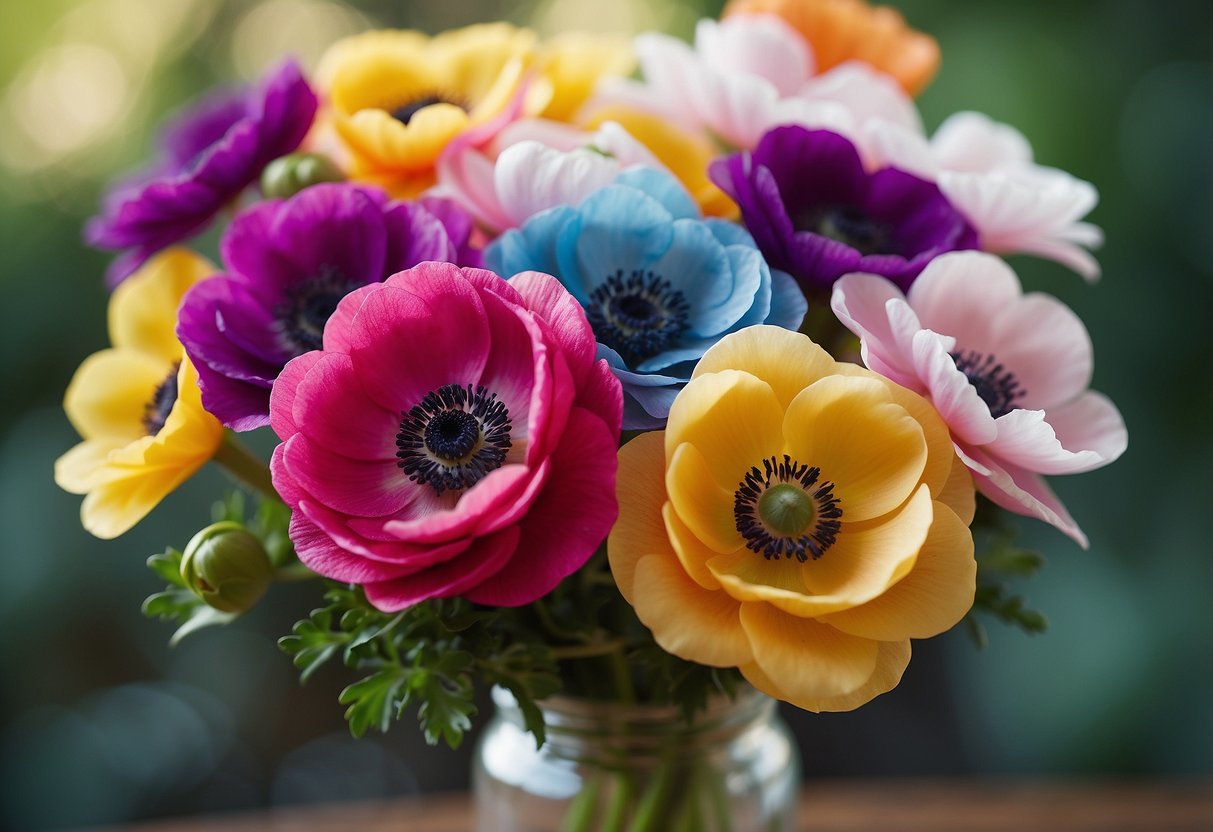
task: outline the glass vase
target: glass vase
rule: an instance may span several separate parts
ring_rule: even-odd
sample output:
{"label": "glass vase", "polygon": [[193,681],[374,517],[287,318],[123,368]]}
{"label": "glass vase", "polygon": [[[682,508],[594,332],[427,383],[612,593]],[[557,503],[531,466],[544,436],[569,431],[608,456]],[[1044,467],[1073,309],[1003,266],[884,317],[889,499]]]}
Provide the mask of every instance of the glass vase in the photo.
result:
{"label": "glass vase", "polygon": [[473,781],[477,832],[773,832],[792,829],[799,781],[799,759],[795,744],[770,697],[744,687],[733,700],[720,697],[688,724],[675,707],[627,704],[557,697],[539,703],[547,724],[547,742],[539,750],[512,695],[498,688],[492,692],[496,710],[479,741],[474,760]]}

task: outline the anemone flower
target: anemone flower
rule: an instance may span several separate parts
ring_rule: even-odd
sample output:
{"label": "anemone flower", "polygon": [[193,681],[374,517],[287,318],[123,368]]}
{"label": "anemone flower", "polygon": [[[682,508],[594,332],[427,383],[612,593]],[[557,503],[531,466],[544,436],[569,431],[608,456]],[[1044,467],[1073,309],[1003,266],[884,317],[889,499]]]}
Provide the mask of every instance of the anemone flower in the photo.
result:
{"label": "anemone flower", "polygon": [[662,648],[684,659],[716,667],[736,667],[758,689],[810,711],[849,711],[896,686],[910,658],[910,639],[931,637],[955,625],[973,605],[976,570],[969,524],[974,510],[973,488],[965,468],[956,459],[944,423],[924,399],[861,367],[837,362],[803,335],[762,325],[729,335],[707,352],[672,408],[666,430],[642,435],[621,448],[619,474],[620,517],[608,541],[608,558],[619,589]]}
{"label": "anemone flower", "polygon": [[614,486],[622,401],[619,384],[603,361],[595,361],[593,336],[580,305],[551,277],[535,273],[518,275],[508,282],[489,272],[441,263],[425,263],[345,296],[324,331],[323,347],[290,361],[272,388],[271,423],[282,441],[270,461],[274,487],[292,509],[290,534],[301,560],[320,575],[364,586],[368,600],[383,611],[399,610],[429,598],[461,596],[479,604],[522,606],[540,597],[585,563],[605,538],[617,515]]}
{"label": "anemone flower", "polygon": [[753,324],[772,323],[794,329],[799,327],[807,307],[803,296],[789,276],[770,269],[745,230],[721,220],[702,220],[688,194],[670,175],[639,167],[619,173],[614,183],[591,194],[576,206],[560,206],[536,214],[519,229],[509,231],[485,249],[485,264],[502,275],[537,269],[555,275],[584,308],[598,343],[598,351],[622,382],[625,394],[624,428],[631,429],[660,428],[679,389],[687,382],[698,358],[723,335]]}
{"label": "anemone flower", "polygon": [[316,98],[294,61],[286,61],[256,85],[233,92],[218,93],[189,108],[166,126],[161,136],[162,160],[153,168],[110,190],[104,199],[101,213],[87,222],[84,239],[90,246],[110,250],[126,250],[107,270],[107,283],[113,288],[155,252],[202,232],[219,212],[257,180],[267,163],[296,149],[311,127],[317,106]]}
{"label": "anemone flower", "polygon": [[790,272],[807,291],[826,289],[844,273],[863,270],[884,275],[901,286],[908,286],[928,262],[945,251],[977,247],[978,237],[966,220],[931,183],[892,167],[868,173],[850,141],[835,133],[788,125],[768,132],[753,152],[736,154],[712,164],[711,178],[740,205],[743,221],[772,267]]}
{"label": "anemone flower", "polygon": [[269,424],[270,387],[288,360],[321,346],[325,324],[343,297],[353,290],[427,260],[455,261],[468,256],[465,246],[471,222],[454,207],[434,201],[423,203],[390,202],[380,191],[349,184],[320,184],[306,189],[287,200],[264,200],[236,217],[220,243],[226,271],[196,285],[184,296],[178,333],[198,371],[204,405],[231,429],[242,431]]}
{"label": "anemone flower", "polygon": [[55,462],[55,483],[68,492],[86,495],[81,508],[82,526],[96,536],[109,539],[125,533],[216,453],[223,435],[222,425],[201,406],[196,374],[174,334],[177,307],[188,288],[213,271],[211,263],[183,249],[170,249],[151,258],[111,295],[109,307],[109,328],[112,347],[92,355],[81,364],[68,387],[63,405],[70,421],[84,440]]}
{"label": "anemone flower", "polygon": [[974,252],[947,253],[931,263],[906,294],[888,281],[874,274],[848,274],[835,285],[831,306],[843,324],[860,337],[863,361],[868,367],[930,399],[948,424],[956,447],[981,492],[1003,508],[1047,521],[1085,547],[1088,539],[1041,476],[1085,472],[1113,462],[1127,448],[1127,432],[1118,410],[1104,395],[1088,390],[1093,368],[1092,345],[1083,323],[1068,307],[1044,293],[1024,294],[1016,274],[996,256]]}

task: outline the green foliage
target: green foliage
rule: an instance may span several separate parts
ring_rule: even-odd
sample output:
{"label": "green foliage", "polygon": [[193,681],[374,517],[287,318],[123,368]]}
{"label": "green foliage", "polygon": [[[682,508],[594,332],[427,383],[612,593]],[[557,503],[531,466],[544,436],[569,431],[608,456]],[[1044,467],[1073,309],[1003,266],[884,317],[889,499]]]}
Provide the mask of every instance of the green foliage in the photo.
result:
{"label": "green foliage", "polygon": [[634,650],[630,657],[640,671],[639,675],[647,681],[647,698],[655,703],[676,705],[688,723],[700,712],[706,709],[710,698],[721,695],[734,699],[741,676],[735,668],[718,668],[701,665],[669,654],[655,643],[650,642]]}
{"label": "green foliage", "polygon": [[480,608],[460,599],[442,599],[422,603],[393,615],[374,609],[358,588],[332,584],[324,597],[328,603],[294,626],[292,634],[279,641],[281,649],[292,656],[304,682],[321,666],[339,655],[344,665],[367,674],[340,693],[352,735],[361,736],[372,728],[385,731],[413,705],[427,742],[459,746],[477,710],[472,700],[478,684],[499,684],[513,692],[527,718],[527,728],[543,743],[543,718],[535,701],[560,689],[552,653],[545,645],[519,640],[512,626],[513,611]]}
{"label": "green foliage", "polygon": [[1014,582],[1030,578],[1043,567],[1045,560],[1041,553],[1022,548],[1016,543],[1017,531],[1010,525],[1008,515],[981,499],[973,527],[977,553],[978,575],[974,606],[965,618],[965,626],[977,646],[983,649],[988,643],[988,633],[978,615],[991,615],[1007,625],[1016,627],[1029,634],[1043,633],[1047,628],[1047,620],[1043,614],[1029,607],[1025,598],[1016,591]]}

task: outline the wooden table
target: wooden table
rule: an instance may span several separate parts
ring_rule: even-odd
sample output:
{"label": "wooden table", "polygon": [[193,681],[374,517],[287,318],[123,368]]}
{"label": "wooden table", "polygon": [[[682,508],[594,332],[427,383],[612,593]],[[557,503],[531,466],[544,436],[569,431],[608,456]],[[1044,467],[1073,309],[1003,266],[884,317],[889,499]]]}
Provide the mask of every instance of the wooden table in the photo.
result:
{"label": "wooden table", "polygon": [[[1213,780],[1201,779],[1184,781],[1128,782],[905,780],[819,781],[807,787],[801,799],[798,830],[811,832],[1213,832]],[[372,804],[288,808],[256,813],[157,822],[127,827],[133,832],[467,832],[473,828],[468,796],[450,794],[407,798]]]}

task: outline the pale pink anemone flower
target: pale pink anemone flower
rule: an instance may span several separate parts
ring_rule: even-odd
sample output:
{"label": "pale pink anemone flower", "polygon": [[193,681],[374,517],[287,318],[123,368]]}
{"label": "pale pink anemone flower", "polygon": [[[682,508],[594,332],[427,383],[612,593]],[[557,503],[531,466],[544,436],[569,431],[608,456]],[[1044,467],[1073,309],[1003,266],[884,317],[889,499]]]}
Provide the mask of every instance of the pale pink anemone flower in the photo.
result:
{"label": "pale pink anemone flower", "polygon": [[531,216],[557,205],[576,205],[595,191],[614,182],[622,171],[635,167],[665,168],[657,158],[618,123],[606,121],[593,133],[546,119],[522,119],[504,128],[486,146],[456,141],[442,156],[437,166],[438,183],[429,193],[451,199],[475,218],[481,228],[493,234],[521,226]]}
{"label": "pale pink anemone flower", "polygon": [[979,233],[983,250],[1000,254],[1025,253],[1056,261],[1092,282],[1100,276],[1100,266],[1088,250],[1103,245],[1102,229],[1082,219],[1099,203],[1096,187],[1063,171],[1035,164],[1031,145],[1018,130],[975,112],[960,112],[948,118],[928,141],[922,131],[888,121],[871,124],[867,137],[869,149],[880,164],[893,166],[937,183],[950,202],[967,217]]}
{"label": "pale pink anemone flower", "polygon": [[768,129],[790,124],[835,131],[850,139],[867,159],[867,134],[877,120],[921,132],[921,120],[911,100],[891,78],[860,62],[847,62],[817,76],[811,46],[792,28],[777,16],[738,14],[719,22],[707,19],[698,21],[693,47],[676,38],[650,32],[636,37],[633,45],[645,80],[609,79],[600,84],[598,95],[585,108],[591,114],[597,106],[626,105],[656,114],[695,134],[705,132],[737,149],[753,149]]}
{"label": "pale pink anemone flower", "polygon": [[980,491],[1001,507],[1049,522],[1085,548],[1088,540],[1041,475],[1074,474],[1101,467],[1120,457],[1127,445],[1127,431],[1117,408],[1102,394],[1088,390],[1093,368],[1092,344],[1083,323],[1066,305],[1043,293],[1023,294],[1018,277],[1000,258],[980,252],[952,252],[934,259],[905,294],[884,277],[859,273],[843,276],[834,286],[831,306],[841,322],[861,339],[861,358],[870,369],[930,399],[949,426],[957,452],[970,470]]}
{"label": "pale pink anemone flower", "polygon": [[607,535],[616,517],[615,472],[622,408],[621,388],[605,361],[595,361],[595,339],[580,305],[553,277],[530,271],[506,281],[488,271],[428,262],[346,295],[325,327],[322,348],[289,361],[275,383],[270,400],[271,424],[282,440],[270,461],[274,486],[293,511],[289,532],[301,560],[319,575],[364,586],[368,600],[381,610],[396,611],[430,598],[459,596],[487,605],[518,606],[540,598],[587,561]]}

